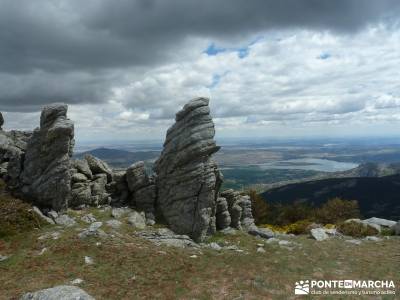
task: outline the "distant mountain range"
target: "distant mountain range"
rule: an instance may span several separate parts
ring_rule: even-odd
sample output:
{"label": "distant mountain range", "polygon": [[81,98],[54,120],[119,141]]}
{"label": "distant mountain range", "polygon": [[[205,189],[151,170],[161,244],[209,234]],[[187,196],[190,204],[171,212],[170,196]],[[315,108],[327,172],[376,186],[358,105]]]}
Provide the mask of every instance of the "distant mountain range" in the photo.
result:
{"label": "distant mountain range", "polygon": [[[325,179],[291,184],[271,189],[261,194],[264,199],[269,203],[278,203],[288,204],[297,200],[307,202],[312,204],[318,206],[330,199],[336,197],[349,200],[357,200],[359,204],[361,213],[365,217],[381,217],[400,221],[400,174],[387,176],[379,177],[366,177],[334,178]],[[379,175],[381,172],[371,172],[376,168],[372,168],[371,171],[363,174],[368,175]]]}
{"label": "distant mountain range", "polygon": [[105,161],[112,166],[116,168],[125,168],[129,166],[133,163],[139,161],[145,161],[149,163],[157,159],[160,154],[160,151],[141,151],[133,152],[122,150],[116,149],[102,148],[98,148],[92,150],[75,154],[73,158],[82,159],[86,154],[90,154],[101,159]]}

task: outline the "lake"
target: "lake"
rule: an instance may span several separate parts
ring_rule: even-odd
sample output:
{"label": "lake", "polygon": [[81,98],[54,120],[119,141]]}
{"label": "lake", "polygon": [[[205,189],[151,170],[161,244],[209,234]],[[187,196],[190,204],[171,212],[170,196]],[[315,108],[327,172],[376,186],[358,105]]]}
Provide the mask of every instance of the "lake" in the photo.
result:
{"label": "lake", "polygon": [[344,171],[355,168],[359,165],[355,163],[343,162],[339,162],[331,160],[321,159],[305,158],[300,159],[296,159],[280,161],[266,163],[258,165],[261,169],[291,169],[310,170],[324,172],[339,172]]}

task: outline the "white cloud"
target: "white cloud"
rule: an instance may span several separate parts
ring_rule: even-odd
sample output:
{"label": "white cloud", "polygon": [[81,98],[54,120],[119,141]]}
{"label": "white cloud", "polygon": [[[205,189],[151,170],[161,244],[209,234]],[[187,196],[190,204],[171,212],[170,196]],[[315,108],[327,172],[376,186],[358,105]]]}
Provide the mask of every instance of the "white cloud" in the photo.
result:
{"label": "white cloud", "polygon": [[[120,139],[162,138],[180,106],[193,97],[202,96],[211,97],[211,105],[219,136],[249,136],[336,135],[367,134],[373,125],[376,132],[395,134],[394,125],[400,125],[400,114],[396,111],[400,105],[400,70],[400,30],[381,26],[374,26],[352,35],[302,30],[269,31],[248,36],[247,41],[251,41],[260,36],[264,37],[248,46],[248,55],[242,59],[233,49],[209,56],[202,51],[212,42],[219,47],[220,41],[203,38],[188,39],[180,52],[184,54],[181,59],[146,71],[133,69],[123,75],[124,82],[113,88],[113,93],[108,102],[97,105],[72,105],[70,117],[76,121],[77,134],[81,138],[92,138],[98,135]],[[230,48],[247,47],[243,43]]]}

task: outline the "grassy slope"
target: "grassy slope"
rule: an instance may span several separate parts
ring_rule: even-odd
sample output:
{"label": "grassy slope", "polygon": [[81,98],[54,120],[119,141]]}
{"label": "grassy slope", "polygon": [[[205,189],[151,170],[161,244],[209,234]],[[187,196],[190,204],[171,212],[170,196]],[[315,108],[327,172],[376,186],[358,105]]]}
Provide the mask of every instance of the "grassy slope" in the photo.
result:
{"label": "grassy slope", "polygon": [[[378,242],[364,242],[359,246],[332,239],[322,242],[317,242],[304,236],[292,238],[302,246],[290,251],[275,244],[265,244],[266,253],[256,253],[257,244],[263,241],[247,235],[227,236],[216,235],[209,240],[236,245],[241,249],[245,250],[248,254],[226,251],[219,252],[207,249],[198,250],[180,249],[155,245],[134,235],[135,231],[125,223],[117,233],[103,225],[106,232],[115,236],[104,239],[91,238],[82,240],[77,237],[78,229],[89,226],[81,222],[70,228],[63,228],[56,226],[38,226],[35,220],[33,228],[24,229],[22,233],[0,238],[0,254],[11,256],[8,260],[0,262],[0,299],[17,299],[23,293],[67,283],[79,277],[86,281],[80,286],[97,299],[269,299],[293,299],[294,282],[303,279],[382,279],[395,280],[398,287],[400,279],[400,244],[398,238]],[[13,206],[16,202],[24,212],[28,207],[4,193],[0,193],[0,201],[4,207],[6,198]],[[50,238],[41,240],[37,238],[51,232],[61,232],[60,238],[56,240]],[[104,221],[110,218],[109,213],[91,209],[97,218]],[[95,265],[85,265],[83,256],[90,256],[95,260]],[[38,253],[44,248],[48,249],[42,256]],[[99,247],[95,244],[99,241],[103,242]],[[194,253],[198,258],[190,258]],[[71,212],[79,219],[76,212]]]}
{"label": "grassy slope", "polygon": [[[383,279],[394,280],[398,284],[400,279],[399,268],[399,239],[392,239],[377,243],[373,242],[364,242],[358,246],[335,239],[317,242],[304,236],[293,239],[303,246],[290,250],[283,248],[276,244],[265,244],[266,253],[256,253],[257,245],[261,240],[246,235],[230,236],[216,236],[211,239],[222,243],[236,244],[249,254],[226,251],[219,252],[202,248],[201,255],[198,250],[179,249],[163,246],[158,247],[149,242],[134,236],[134,230],[125,224],[113,238],[103,239],[101,246],[95,246],[99,239],[91,238],[81,241],[77,236],[76,227],[61,229],[53,226],[16,236],[6,241],[0,241],[0,254],[11,255],[10,259],[0,263],[0,299],[15,299],[25,292],[67,283],[76,278],[81,278],[86,281],[80,286],[98,299],[231,299],[242,296],[246,299],[289,299],[293,297],[294,282],[303,279]],[[45,233],[61,230],[62,234],[59,240],[46,239],[38,241],[38,237]],[[84,265],[84,256],[90,256],[95,260],[95,265]],[[39,257],[38,252],[45,247],[49,249]],[[96,212],[98,219],[105,219],[105,215]],[[77,227],[88,226],[81,223]],[[198,258],[190,258],[195,253]]]}

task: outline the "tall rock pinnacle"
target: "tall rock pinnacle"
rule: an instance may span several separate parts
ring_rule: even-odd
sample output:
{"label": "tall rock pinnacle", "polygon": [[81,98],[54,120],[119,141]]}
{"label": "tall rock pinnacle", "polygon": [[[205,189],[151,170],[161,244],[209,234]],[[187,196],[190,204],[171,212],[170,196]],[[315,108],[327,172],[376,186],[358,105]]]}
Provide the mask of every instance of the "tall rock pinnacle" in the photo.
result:
{"label": "tall rock pinnacle", "polygon": [[40,128],[35,129],[28,143],[25,156],[23,173],[21,175],[23,185],[22,190],[24,195],[38,205],[50,207],[57,211],[66,208],[71,192],[70,159],[74,144],[74,128],[73,124],[67,117],[67,105],[59,104],[54,104],[45,107],[42,111],[40,122]]}
{"label": "tall rock pinnacle", "polygon": [[163,216],[171,229],[178,233],[188,235],[197,241],[203,240],[207,234],[215,232],[215,224],[216,202],[222,179],[216,163],[211,159],[211,155],[219,150],[214,139],[215,131],[209,108],[209,98],[196,98],[187,103],[176,115],[175,124],[168,129],[164,147],[160,157],[155,164],[154,169],[157,174],[158,206]]}

